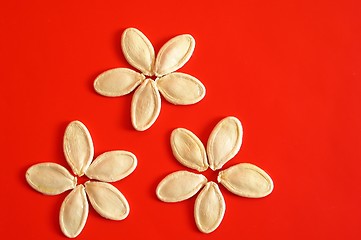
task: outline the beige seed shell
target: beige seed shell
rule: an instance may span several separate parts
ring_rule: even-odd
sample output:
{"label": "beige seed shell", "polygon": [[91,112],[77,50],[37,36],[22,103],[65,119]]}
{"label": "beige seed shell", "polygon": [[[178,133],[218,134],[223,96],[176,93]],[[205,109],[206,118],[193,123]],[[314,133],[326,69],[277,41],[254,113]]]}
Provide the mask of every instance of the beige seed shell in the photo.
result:
{"label": "beige seed shell", "polygon": [[158,54],[156,58],[155,69],[155,73],[157,77],[162,76],[168,74],[177,70],[183,66],[190,58],[193,53],[195,46],[195,40],[191,35],[187,34],[183,34],[175,37],[171,39],[163,45]]}
{"label": "beige seed shell", "polygon": [[199,171],[205,171],[208,167],[206,152],[204,146],[197,136],[189,130],[182,128],[178,128],[173,130],[170,138],[173,154],[178,161],[185,166]]}
{"label": "beige seed shell", "polygon": [[59,221],[61,229],[65,236],[70,238],[74,238],[80,234],[85,225],[88,215],[89,207],[84,187],[83,185],[79,185],[70,192],[64,200],[61,206],[59,217]]}
{"label": "beige seed shell", "polygon": [[132,91],[145,79],[144,75],[127,68],[114,68],[116,69],[111,69],[104,72],[97,77],[94,82],[94,88],[96,92],[104,96],[113,97],[126,95]]}
{"label": "beige seed shell", "polygon": [[237,154],[240,149],[242,143],[243,131],[241,123],[237,118],[233,117],[226,117],[219,122],[212,131],[208,140],[207,147],[207,152],[210,168],[213,170],[217,170],[221,168],[225,163],[231,159]]}
{"label": "beige seed shell", "polygon": [[93,207],[102,217],[113,220],[123,220],[128,216],[130,209],[129,205],[126,199],[120,191],[109,183],[99,182],[93,182],[89,181],[85,183],[86,192]]}
{"label": "beige seed shell", "polygon": [[204,86],[199,80],[192,76],[184,73],[175,72],[162,77],[157,79],[157,85],[161,93],[167,101],[173,104],[178,105],[187,105],[196,103],[203,99],[206,91]]}
{"label": "beige seed shell", "polygon": [[139,131],[143,131],[151,127],[156,120],[159,115],[161,107],[161,100],[160,95],[155,83],[152,79],[146,79],[138,88],[135,92],[132,99],[131,111],[131,115],[132,123],[134,128]]}
{"label": "beige seed shell", "polygon": [[106,152],[98,156],[93,162],[87,170],[85,174],[91,179],[95,179],[100,181],[109,182],[114,182],[123,179],[134,171],[137,165],[137,160],[136,156],[132,153],[127,151],[115,150],[117,151],[112,151]]}
{"label": "beige seed shell", "polygon": [[156,190],[156,194],[158,198],[162,201],[167,202],[177,202],[182,201],[189,198],[193,196],[206,184],[207,180],[204,176],[200,174],[196,174],[188,171],[178,171],[170,174],[165,177],[158,185]]}
{"label": "beige seed shell", "polygon": [[195,202],[194,213],[195,221],[198,228],[201,232],[205,233],[209,233],[214,231],[220,224],[224,216],[225,210],[226,208],[224,199],[222,194],[217,184],[213,182],[208,182],[199,194]]}
{"label": "beige seed shell", "polygon": [[122,50],[125,57],[129,64],[141,71],[145,75],[150,76],[154,75],[153,72],[153,67],[155,59],[155,54],[154,49],[151,43],[147,37],[143,33],[137,29],[133,28],[128,28],[123,32],[121,42]]}
{"label": "beige seed shell", "polygon": [[77,180],[73,175],[71,175],[67,169],[60,165],[55,163],[40,163],[32,166],[27,170],[26,175],[26,179],[30,186],[36,190],[44,194],[49,195],[56,195],[66,191],[67,190],[75,188]]}
{"label": "beige seed shell", "polygon": [[273,182],[271,178],[265,171],[258,167],[252,164],[248,163],[241,163],[228,168],[228,169],[219,172],[218,178],[218,182],[222,184],[225,187],[231,192],[235,194],[243,197],[254,198],[259,198],[264,197],[268,195],[272,192],[274,187]]}
{"label": "beige seed shell", "polygon": [[94,149],[92,139],[90,134],[88,130],[84,124],[79,121],[72,121],[67,127],[65,131],[63,144],[64,154],[67,161],[70,166],[75,174],[79,176],[83,175],[89,166],[93,158],[94,154]]}

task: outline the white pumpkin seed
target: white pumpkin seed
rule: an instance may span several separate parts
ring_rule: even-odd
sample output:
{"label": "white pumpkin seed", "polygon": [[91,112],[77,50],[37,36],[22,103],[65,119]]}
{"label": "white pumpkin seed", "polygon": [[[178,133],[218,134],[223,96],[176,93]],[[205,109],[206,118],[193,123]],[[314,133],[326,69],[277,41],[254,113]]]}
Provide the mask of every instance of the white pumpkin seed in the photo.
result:
{"label": "white pumpkin seed", "polygon": [[137,29],[133,28],[128,28],[123,32],[122,37],[121,44],[124,55],[129,64],[141,71],[144,75],[150,76],[154,75],[153,72],[153,68],[155,57],[154,49],[151,43],[145,35]]}
{"label": "white pumpkin seed", "polygon": [[85,225],[87,219],[89,208],[85,192],[84,185],[79,185],[70,192],[64,200],[61,206],[59,218],[60,225],[61,229],[65,236],[70,238],[74,238],[80,234]]}
{"label": "white pumpkin seed", "polygon": [[226,208],[224,199],[222,194],[217,184],[213,182],[208,182],[199,194],[195,202],[194,213],[195,221],[198,228],[201,232],[205,233],[209,233],[215,230],[220,224],[224,216],[225,210]]}
{"label": "white pumpkin seed", "polygon": [[254,198],[259,198],[264,197],[268,195],[272,192],[273,188],[273,182],[271,178],[265,171],[258,167],[252,164],[248,163],[241,163],[228,168],[228,169],[219,172],[218,178],[218,182],[224,186],[231,192],[235,194],[243,197]]}
{"label": "white pumpkin seed", "polygon": [[109,182],[114,182],[123,179],[134,171],[137,165],[137,159],[135,155],[130,152],[126,151],[116,150],[118,151],[112,151],[106,152],[98,156],[93,162],[87,170],[85,174],[91,179],[95,179],[100,181]]}
{"label": "white pumpkin seed", "polygon": [[162,77],[158,78],[156,82],[159,90],[166,100],[173,104],[180,105],[187,105],[196,103],[203,99],[205,95],[205,88],[203,84],[199,80],[192,76],[187,74],[175,72]]}
{"label": "white pumpkin seed", "polygon": [[127,68],[114,68],[116,69],[111,69],[104,72],[97,77],[94,82],[94,88],[96,92],[104,96],[113,97],[126,95],[132,91],[145,79],[144,75]]}
{"label": "white pumpkin seed", "polygon": [[139,131],[143,131],[151,127],[151,126],[155,121],[159,115],[161,107],[161,100],[160,95],[155,83],[152,79],[146,79],[138,88],[135,92],[132,99],[131,111],[131,115],[132,123],[134,128]]}
{"label": "white pumpkin seed", "polygon": [[156,58],[155,69],[155,73],[157,77],[162,76],[168,74],[177,70],[183,66],[190,58],[194,50],[195,46],[195,40],[191,35],[187,34],[183,34],[175,37],[171,39],[163,45],[158,54]]}
{"label": "white pumpkin seed", "polygon": [[197,136],[190,131],[186,129],[182,128],[178,128],[173,130],[170,138],[173,154],[178,161],[185,166],[199,171],[205,171],[208,167],[207,157],[204,146]]}
{"label": "white pumpkin seed", "polygon": [[99,182],[93,182],[89,181],[85,183],[86,191],[92,206],[102,217],[113,220],[120,220],[125,219],[128,215],[130,210],[129,205],[126,199],[120,191],[109,183]]}
{"label": "white pumpkin seed", "polygon": [[51,195],[56,195],[66,191],[67,190],[75,188],[77,180],[73,175],[71,175],[67,169],[60,165],[55,163],[40,163],[32,166],[27,170],[26,175],[26,179],[29,185],[36,190],[44,194]]}
{"label": "white pumpkin seed", "polygon": [[233,117],[226,117],[218,123],[212,131],[208,140],[207,147],[207,152],[210,168],[214,170],[220,169],[225,163],[231,159],[237,154],[240,149],[242,143],[243,131],[241,123],[237,118]]}
{"label": "white pumpkin seed", "polygon": [[84,175],[85,171],[89,166],[93,158],[94,154],[94,149],[92,139],[90,134],[88,130],[84,124],[79,121],[72,121],[67,127],[65,131],[63,145],[65,157],[68,163],[71,167],[73,171],[76,175],[80,176]]}
{"label": "white pumpkin seed", "polygon": [[182,201],[189,198],[193,196],[206,184],[207,180],[202,174],[197,174],[187,171],[178,171],[170,174],[165,177],[158,185],[156,191],[157,196],[161,201],[168,202],[177,202]]}

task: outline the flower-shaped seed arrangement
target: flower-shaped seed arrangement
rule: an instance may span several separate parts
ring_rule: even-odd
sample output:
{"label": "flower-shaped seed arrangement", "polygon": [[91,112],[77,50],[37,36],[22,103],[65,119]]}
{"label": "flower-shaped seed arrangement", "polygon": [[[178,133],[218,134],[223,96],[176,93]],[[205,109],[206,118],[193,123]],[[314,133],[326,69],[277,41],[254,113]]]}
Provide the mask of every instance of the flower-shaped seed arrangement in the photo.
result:
{"label": "flower-shaped seed arrangement", "polygon": [[[207,170],[209,166],[214,171],[222,168],[222,166],[236,155],[240,149],[242,142],[243,132],[241,123],[236,117],[227,117],[220,121],[212,131],[208,140],[207,147],[207,151],[197,136],[187,129],[182,128],[178,128],[173,131],[171,135],[171,145],[173,154],[178,161],[185,166],[201,172]],[[201,191],[195,200],[194,212],[194,216],[197,227],[202,232],[209,233],[215,230],[220,224],[223,218],[225,211],[225,200],[216,182],[208,181],[204,175],[182,170],[174,172],[166,176],[157,186],[156,193],[159,199],[165,202],[177,202],[193,197],[200,189]],[[273,191],[273,182],[270,176],[264,171],[255,165],[248,163],[240,163],[218,173],[218,182],[231,192],[242,197],[255,198],[265,197]]]}
{"label": "flower-shaped seed arrangement", "polygon": [[72,189],[63,202],[60,210],[59,221],[62,232],[69,238],[73,238],[79,235],[84,227],[87,219],[89,206],[88,205],[87,195],[93,207],[102,217],[113,220],[123,220],[128,216],[130,209],[127,200],[119,190],[107,182],[114,182],[124,178],[133,172],[137,165],[137,160],[135,155],[127,151],[118,150],[106,152],[100,155],[92,162],[94,154],[94,149],[91,136],[85,125],[78,121],[73,121],[67,127],[65,131],[63,144],[65,157],[75,175],[79,176],[86,175],[89,179],[93,179],[98,181],[87,181],[84,185],[80,184],[77,187],[77,177],[74,177],[67,169],[60,165],[55,163],[41,163],[31,166],[26,173],[26,179],[30,186],[42,193],[48,195],[56,195]]}
{"label": "flower-shaped seed arrangement", "polygon": [[[199,80],[192,76],[184,73],[175,72],[185,64],[190,58],[194,50],[195,44],[194,38],[190,34],[185,34],[174,37],[163,45],[156,57],[154,49],[151,43],[143,33],[134,28],[128,28],[123,32],[122,37],[121,44],[124,55],[129,64],[138,69],[141,73],[135,71],[127,68],[117,68],[108,70],[99,75],[94,82],[94,87],[96,92],[104,96],[111,97],[123,96],[131,92],[137,87],[132,99],[131,110],[131,119],[133,127],[139,131],[143,131],[151,127],[159,115],[161,107],[161,101],[160,92],[168,102],[177,105],[187,105],[199,102],[205,95],[205,87]],[[150,79],[153,75],[157,78],[154,80]]]}

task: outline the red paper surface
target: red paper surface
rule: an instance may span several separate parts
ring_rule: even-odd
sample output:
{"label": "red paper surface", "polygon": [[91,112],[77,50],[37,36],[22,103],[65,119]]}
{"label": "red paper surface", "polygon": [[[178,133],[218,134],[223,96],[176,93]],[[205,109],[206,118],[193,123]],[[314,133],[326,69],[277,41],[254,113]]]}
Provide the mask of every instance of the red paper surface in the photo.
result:
{"label": "red paper surface", "polygon": [[[361,108],[361,7],[358,1],[248,1],[117,1],[5,1],[0,4],[0,19],[1,143],[1,205],[0,233],[1,239],[65,239],[59,227],[58,216],[61,204],[68,192],[55,196],[45,196],[33,190],[25,181],[25,171],[34,164],[48,161],[58,163],[69,169],[62,151],[62,139],[66,125],[73,120],[80,120],[87,126],[93,138],[96,156],[106,151],[121,149],[133,152],[138,157],[138,167],[130,176],[114,184],[128,199],[131,209],[130,215],[124,221],[112,221],[101,218],[91,207],[86,225],[78,239],[336,239],[361,239],[361,203]],[[172,155],[169,140],[171,131],[178,126],[192,130],[205,144],[214,125],[223,118],[231,115],[240,119],[244,128],[244,141],[240,152],[225,167],[244,162],[253,163],[268,172],[275,182],[273,194],[261,199],[248,199],[236,196],[221,187],[226,203],[225,217],[217,230],[209,235],[197,231],[193,216],[195,197],[179,203],[163,203],[156,198],[155,189],[160,180],[173,171],[186,170]],[[129,27],[137,27],[149,38],[157,51],[169,39],[179,34],[191,33],[196,41],[195,52],[188,63],[178,71],[191,74],[203,82],[207,90],[206,98],[194,106],[174,106],[163,99],[161,113],[155,124],[146,132],[137,132],[132,128],[130,120],[130,106],[132,95],[114,98],[101,97],[93,89],[93,82],[96,76],[106,70],[117,67],[132,68],[126,61],[121,51],[120,40],[122,31]],[[208,170],[205,174],[209,180],[216,181],[216,174]]]}

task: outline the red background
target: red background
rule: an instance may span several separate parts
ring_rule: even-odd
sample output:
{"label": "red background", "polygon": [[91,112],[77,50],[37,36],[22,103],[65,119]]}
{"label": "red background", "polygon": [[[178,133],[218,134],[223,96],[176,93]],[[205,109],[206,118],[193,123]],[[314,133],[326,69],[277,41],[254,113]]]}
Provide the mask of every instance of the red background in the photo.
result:
{"label": "red background", "polygon": [[[34,191],[25,181],[26,169],[36,163],[48,161],[59,163],[69,169],[62,152],[62,138],[66,126],[71,120],[80,119],[88,128],[93,138],[96,156],[105,151],[120,149],[132,151],[138,158],[138,167],[130,176],[114,184],[128,199],[131,209],[129,217],[119,222],[102,219],[91,207],[86,225],[79,239],[209,239],[361,239],[361,136],[361,7],[358,1],[270,0],[205,1],[201,3],[193,0],[171,1],[118,1],[1,1],[0,12],[1,150],[1,162],[0,235],[2,239],[65,239],[60,230],[58,222],[59,208],[67,193],[56,196],[45,196]],[[268,172],[274,180],[275,188],[271,195],[262,199],[246,199],[233,195],[221,186],[227,207],[224,219],[216,231],[208,235],[198,232],[193,219],[194,197],[184,202],[169,204],[163,203],[156,198],[155,189],[160,180],[171,172],[185,169],[172,155],[169,142],[170,132],[177,127],[184,127],[192,131],[205,143],[214,125],[224,117],[234,115],[240,119],[244,128],[244,141],[241,151],[225,167],[244,162],[256,164]],[[120,41],[122,31],[129,27],[137,27],[153,42],[156,52],[170,38],[183,33],[191,33],[196,41],[195,52],[189,62],[179,71],[191,74],[203,82],[207,90],[206,96],[200,103],[190,106],[174,106],[163,99],[160,117],[149,131],[142,132],[133,131],[130,120],[130,106],[132,94],[116,98],[106,98],[95,93],[92,86],[95,77],[107,69],[118,67],[131,67],[122,55]],[[208,170],[205,176],[215,181],[216,175]]]}

